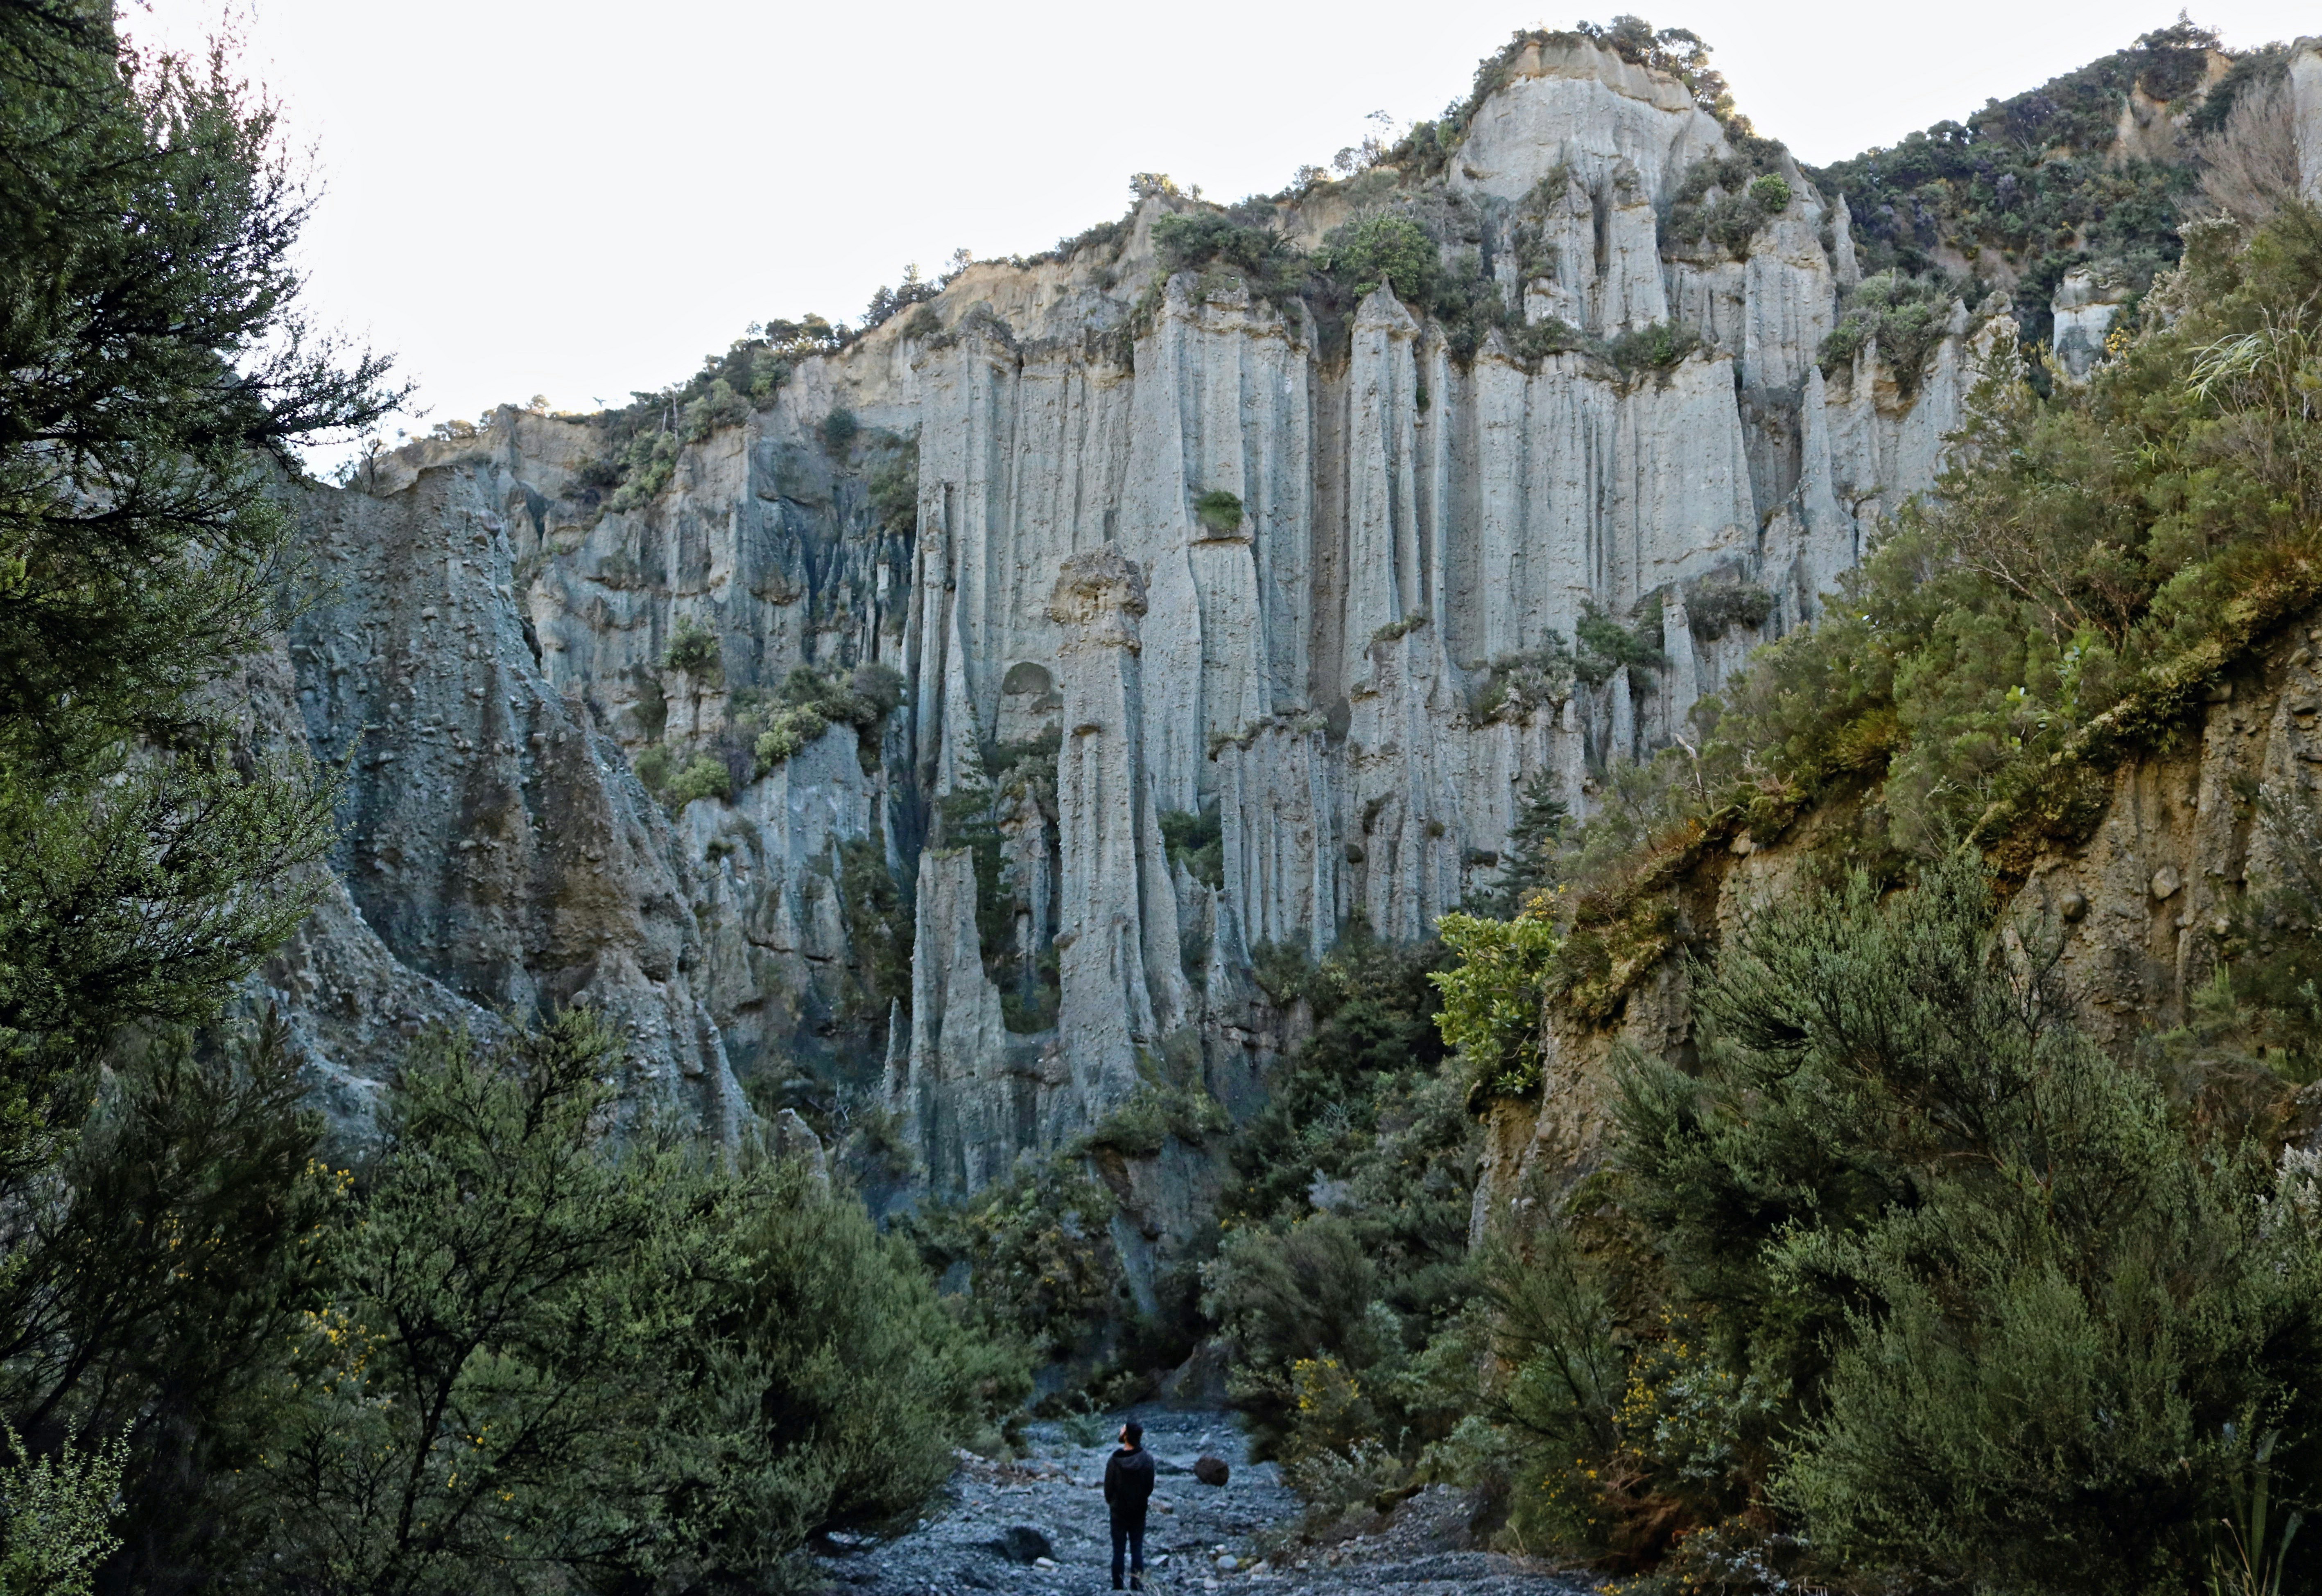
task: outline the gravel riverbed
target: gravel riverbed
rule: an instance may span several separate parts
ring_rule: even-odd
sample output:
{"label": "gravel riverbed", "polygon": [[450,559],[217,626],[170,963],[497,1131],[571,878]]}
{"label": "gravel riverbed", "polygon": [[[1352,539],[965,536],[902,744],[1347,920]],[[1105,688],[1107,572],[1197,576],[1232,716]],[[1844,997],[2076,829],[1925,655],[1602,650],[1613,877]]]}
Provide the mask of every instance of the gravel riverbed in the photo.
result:
{"label": "gravel riverbed", "polygon": [[[1028,1431],[1028,1456],[1001,1464],[965,1455],[940,1498],[916,1528],[889,1537],[842,1538],[820,1548],[819,1561],[838,1596],[922,1596],[922,1592],[1006,1591],[1038,1596],[1110,1590],[1111,1548],[1101,1482],[1113,1430],[1123,1418],[1138,1418],[1161,1471],[1147,1524],[1146,1590],[1166,1596],[1223,1591],[1257,1596],[1337,1596],[1392,1591],[1424,1596],[1592,1596],[1591,1581],[1473,1547],[1466,1498],[1432,1487],[1387,1514],[1338,1527],[1321,1544],[1299,1543],[1289,1532],[1302,1508],[1272,1464],[1249,1464],[1242,1434],[1224,1414],[1147,1408],[1108,1418],[1105,1440],[1083,1446],[1056,1423],[1035,1424]],[[1197,1482],[1192,1467],[1205,1454],[1229,1463],[1231,1476],[1222,1488]]]}

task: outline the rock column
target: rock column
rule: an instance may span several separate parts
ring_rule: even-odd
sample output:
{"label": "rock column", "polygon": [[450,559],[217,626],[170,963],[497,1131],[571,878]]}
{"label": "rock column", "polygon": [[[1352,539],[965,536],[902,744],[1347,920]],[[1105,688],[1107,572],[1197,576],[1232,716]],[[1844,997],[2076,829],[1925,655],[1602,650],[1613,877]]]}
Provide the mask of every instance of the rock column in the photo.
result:
{"label": "rock column", "polygon": [[1065,561],[1049,612],[1062,630],[1060,685],[1065,703],[1057,783],[1061,850],[1060,1031],[1072,1039],[1069,1063],[1082,1113],[1091,1122],[1126,1101],[1142,1080],[1138,1065],[1189,1016],[1190,990],[1180,965],[1175,895],[1168,873],[1144,743],[1147,707],[1144,702],[1138,622],[1147,608],[1144,576],[1116,547],[1109,545]]}

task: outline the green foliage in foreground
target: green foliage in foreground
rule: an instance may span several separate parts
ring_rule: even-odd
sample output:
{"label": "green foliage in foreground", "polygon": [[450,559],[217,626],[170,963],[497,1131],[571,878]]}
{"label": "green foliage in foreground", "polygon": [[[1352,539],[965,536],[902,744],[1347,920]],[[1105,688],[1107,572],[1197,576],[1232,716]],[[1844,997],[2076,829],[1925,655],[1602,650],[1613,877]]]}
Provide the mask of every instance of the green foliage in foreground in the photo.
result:
{"label": "green foliage in foreground", "polygon": [[[2312,1508],[2322,1487],[2322,1210],[2311,1154],[2284,1144],[2295,1081],[2313,1078],[2322,842],[2310,795],[2272,783],[2234,794],[2284,862],[2217,939],[2222,966],[2181,1026],[2109,1055],[2073,1026],[2050,929],[2028,920],[2003,935],[1986,871],[2080,834],[2120,758],[2174,736],[2214,682],[2322,597],[2321,215],[2289,203],[2259,230],[2194,229],[2181,275],[2158,283],[2139,329],[2082,389],[2037,393],[2005,358],[1982,380],[1939,499],[1906,510],[1814,629],[1764,650],[1732,686],[1702,749],[1615,783],[1552,867],[1577,888],[1527,954],[1522,921],[1446,922],[1467,957],[1448,978],[1444,1023],[1493,1096],[1531,1092],[1543,1003],[1602,1018],[1637,974],[1677,954],[1668,890],[1705,841],[1776,834],[1817,797],[1857,797],[1859,824],[1831,834],[1869,870],[1811,863],[1800,879],[1842,881],[1761,908],[1693,979],[1687,1044],[1662,1059],[1626,1053],[1614,1160],[1479,1268],[1492,1311],[1451,1321],[1431,1361],[1463,1344],[1488,1373],[1426,1466],[1504,1492],[1512,1541],[1563,1546],[1686,1591],[1844,1582],[1945,1591],[2168,1590],[2314,1578],[2280,1543],[2283,1512]],[[2251,1528],[2261,1491],[2275,1507],[2267,1545]]]}
{"label": "green foliage in foreground", "polygon": [[992,1437],[992,1422],[1028,1388],[1021,1362],[959,1325],[909,1257],[878,1236],[859,1203],[829,1190],[807,1166],[745,1148],[736,1165],[685,1135],[637,1125],[614,1143],[610,1078],[619,1064],[606,1027],[577,1012],[489,1052],[459,1034],[423,1042],[396,1086],[385,1147],[319,1242],[322,1290],[294,1343],[292,1394],[260,1466],[264,1556],[276,1573],[313,1588],[397,1591],[533,1589],[539,1579],[659,1589],[781,1579],[787,1556],[818,1527],[879,1521],[915,1507],[949,1472],[953,1446]]}
{"label": "green foliage in foreground", "polygon": [[764,1576],[818,1525],[881,1518],[914,1505],[949,1472],[949,1449],[1016,1381],[952,1325],[927,1283],[879,1242],[860,1207],[821,1191],[804,1165],[749,1157],[733,1172],[691,1139],[645,1135],[617,1152],[607,1141],[606,1033],[582,1017],[569,1017],[519,1044],[513,1071],[451,1038],[406,1070],[386,1159],[334,1262],[343,1286],[314,1330],[326,1345],[317,1407],[279,1466],[289,1528],[310,1522],[326,1532],[293,1553],[325,1582],[433,1587],[447,1573],[534,1564],[649,1575]]}
{"label": "green foliage in foreground", "polygon": [[1459,1083],[1446,1072],[1432,978],[1448,961],[1443,947],[1401,948],[1376,941],[1357,929],[1316,968],[1275,952],[1262,962],[1278,1002],[1304,999],[1313,1008],[1315,1030],[1275,1074],[1267,1105],[1243,1128],[1229,1152],[1237,1179],[1223,1200],[1227,1227],[1217,1258],[1203,1269],[1203,1305],[1239,1356],[1230,1388],[1261,1450],[1282,1456],[1310,1497],[1336,1501],[1400,1484],[1421,1448],[1453,1421],[1426,1357],[1431,1342],[1469,1298],[1465,1245],[1478,1145]]}
{"label": "green foliage in foreground", "polygon": [[11,1462],[0,1468],[0,1498],[8,1503],[4,1529],[0,1529],[0,1591],[29,1596],[87,1596],[96,1568],[121,1544],[112,1524],[119,1510],[118,1489],[126,1462],[126,1446],[118,1440],[88,1452],[67,1443],[56,1454],[32,1459],[13,1429],[5,1431]]}
{"label": "green foliage in foreground", "polygon": [[[358,1170],[333,1172],[316,1160],[319,1130],[279,1026],[214,1056],[161,1044],[124,1062],[58,1181],[12,1191],[11,1269],[0,1280],[0,1393],[11,1419],[63,1482],[73,1436],[119,1472],[123,1546],[109,1574],[127,1586],[483,1591],[625,1582],[636,1590],[783,1579],[787,1557],[816,1527],[875,1523],[911,1509],[947,1474],[955,1446],[998,1444],[998,1423],[1029,1388],[1022,1356],[959,1319],[909,1251],[880,1236],[854,1197],[747,1144],[736,1158],[647,1122],[613,1133],[619,1059],[601,1023],[571,1014],[489,1048],[459,1034],[421,1039],[387,1104],[387,1143]],[[18,1545],[13,1518],[0,1533],[0,1557]]]}
{"label": "green foliage in foreground", "polygon": [[1724,948],[1696,999],[1697,1068],[1627,1056],[1616,1168],[1592,1199],[1612,1201],[1623,1241],[1581,1254],[1553,1235],[1533,1264],[1502,1264],[1503,1350],[1514,1370],[1489,1400],[1524,1456],[1512,1502],[1520,1526],[1697,1583],[1742,1578],[1749,1564],[1974,1591],[2182,1590],[2204,1573],[2259,1428],[2278,1435],[2269,1466],[2283,1481],[2310,1482],[2322,1464],[2322,1219],[2312,1156],[2278,1153],[2268,1113],[2232,1113],[2230,1094],[2185,1110],[2141,1067],[2109,1057],[2072,1026],[2051,945],[2001,937],[1980,867],[1954,856],[1889,898],[1859,872],[1841,892],[1769,908]]}
{"label": "green foliage in foreground", "polygon": [[272,111],[218,59],[124,58],[102,9],[39,1],[0,7],[0,1166],[40,1164],[87,1100],[68,1083],[117,1023],[197,1019],[303,917],[315,889],[301,871],[329,842],[331,792],[303,751],[251,748],[204,692],[241,654],[264,646],[299,560],[275,490],[301,442],[366,424],[389,404],[381,360],[342,353],[303,325],[288,253],[310,203],[279,138]]}

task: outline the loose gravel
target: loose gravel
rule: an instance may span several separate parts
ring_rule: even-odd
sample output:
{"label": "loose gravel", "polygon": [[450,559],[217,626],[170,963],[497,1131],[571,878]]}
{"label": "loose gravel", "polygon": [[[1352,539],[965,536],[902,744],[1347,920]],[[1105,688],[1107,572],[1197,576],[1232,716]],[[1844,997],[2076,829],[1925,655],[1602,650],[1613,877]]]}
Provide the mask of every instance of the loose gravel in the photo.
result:
{"label": "loose gravel", "polygon": [[[1146,1589],[1161,1596],[1347,1596],[1389,1591],[1430,1596],[1594,1596],[1587,1580],[1472,1546],[1467,1499],[1443,1487],[1431,1488],[1388,1513],[1339,1526],[1318,1545],[1290,1535],[1302,1506],[1272,1464],[1249,1464],[1243,1436],[1223,1414],[1143,1408],[1107,1419],[1105,1439],[1082,1445],[1060,1424],[1035,1424],[1028,1433],[1028,1456],[999,1464],[965,1454],[943,1494],[914,1529],[888,1537],[845,1537],[817,1546],[819,1563],[839,1596],[922,1596],[926,1592],[1002,1591],[1040,1596],[1109,1590],[1111,1547],[1101,1481],[1120,1418],[1138,1418],[1161,1473],[1147,1519]],[[1199,1483],[1191,1470],[1204,1454],[1226,1460],[1232,1471],[1223,1488]]]}

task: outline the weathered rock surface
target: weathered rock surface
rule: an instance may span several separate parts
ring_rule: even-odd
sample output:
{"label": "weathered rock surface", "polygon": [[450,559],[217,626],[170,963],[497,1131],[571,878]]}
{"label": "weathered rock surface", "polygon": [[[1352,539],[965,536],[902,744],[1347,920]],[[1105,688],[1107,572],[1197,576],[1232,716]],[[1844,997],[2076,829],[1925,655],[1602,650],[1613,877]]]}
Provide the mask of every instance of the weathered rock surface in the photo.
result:
{"label": "weathered rock surface", "polygon": [[[1660,218],[1690,169],[1728,145],[1679,84],[1586,43],[1521,56],[1427,200],[1466,228],[1511,311],[1605,338],[1677,319],[1701,341],[1674,363],[1627,369],[1594,352],[1522,354],[1497,330],[1465,361],[1440,326],[1383,284],[1335,328],[1220,271],[1177,273],[1135,323],[1166,198],[1146,200],[1118,251],[971,268],[919,314],[800,365],[769,407],[685,443],[665,489],[626,511],[599,506],[585,469],[607,446],[591,427],[505,409],[476,435],[417,442],[302,507],[329,594],[289,634],[283,698],[315,749],[354,755],[336,895],[268,977],[351,1104],[390,1066],[403,1034],[432,1020],[589,1000],[620,1017],[638,1077],[729,1132],[746,1112],[742,1084],[810,1078],[864,1112],[885,1108],[934,1190],[968,1191],[1083,1133],[1164,1079],[1248,1106],[1287,1031],[1249,973],[1260,944],[1325,951],[1351,917],[1410,938],[1493,876],[1523,784],[1545,770],[1583,814],[1609,765],[1665,747],[1756,643],[1805,622],[1888,509],[1932,481],[1988,316],[1961,305],[1915,386],[1900,383],[1871,347],[1825,374],[1819,350],[1856,268],[1845,217],[1790,168],[1791,199],[1736,258],[1663,250]],[[840,727],[765,771],[734,729],[801,665],[835,676],[874,661],[902,674],[904,701],[874,735]],[[1578,680],[1557,653],[1590,606],[1657,634],[1668,667]],[[1181,1146],[1115,1173],[1158,1261],[1202,1159]],[[643,756],[724,762],[728,790],[668,814],[631,771]],[[942,816],[995,779],[1001,866],[942,832]],[[878,985],[874,888],[893,893],[916,948],[907,981]],[[1330,191],[1279,207],[1278,227],[1310,246],[1348,213]],[[916,452],[916,501],[899,517],[873,503],[873,479]],[[672,640],[714,637],[717,665],[672,666]],[[842,407],[866,430],[850,445],[822,427]],[[1215,834],[1220,868],[1197,865],[1186,835]],[[1241,506],[1235,522],[1195,506],[1222,493]]]}
{"label": "weathered rock surface", "polygon": [[2301,37],[2292,46],[2288,68],[2301,191],[2309,201],[2322,204],[2322,39]]}

